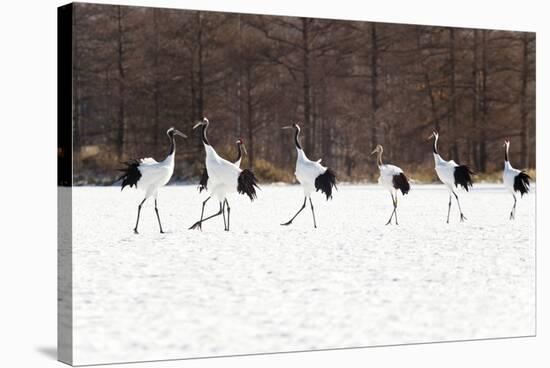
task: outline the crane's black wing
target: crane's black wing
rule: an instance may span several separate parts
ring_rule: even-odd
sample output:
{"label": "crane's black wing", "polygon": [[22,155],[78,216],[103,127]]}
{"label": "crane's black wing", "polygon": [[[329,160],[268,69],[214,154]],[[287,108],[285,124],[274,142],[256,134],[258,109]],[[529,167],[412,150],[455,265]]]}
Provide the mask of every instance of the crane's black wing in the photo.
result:
{"label": "crane's black wing", "polygon": [[142,175],[139,169],[140,163],[138,160],[131,160],[124,163],[127,166],[118,170],[124,173],[116,180],[118,181],[122,179],[122,184],[121,191],[127,186],[133,187],[135,185],[137,189],[137,184]]}
{"label": "crane's black wing", "polygon": [[526,172],[522,171],[514,178],[514,183],[513,187],[515,192],[520,192],[522,196],[527,193],[528,193],[530,188],[530,184],[529,179],[531,179],[529,175]]}
{"label": "crane's black wing", "polygon": [[410,189],[410,185],[407,178],[404,173],[401,172],[400,174],[394,175],[392,180],[393,186],[396,189],[401,190],[402,194],[404,195],[408,193]]}
{"label": "crane's black wing", "polygon": [[327,200],[332,198],[332,188],[337,189],[336,184],[336,174],[328,167],[324,173],[320,175],[315,179],[315,183],[316,191],[321,190],[326,196]]}
{"label": "crane's black wing", "polygon": [[252,171],[248,169],[243,169],[238,177],[238,183],[237,190],[239,194],[245,194],[249,197],[252,202],[257,196],[255,188],[260,188],[257,184],[257,179]]}
{"label": "crane's black wing", "polygon": [[467,191],[469,191],[469,188],[472,187],[473,183],[472,176],[474,174],[468,166],[464,165],[459,165],[454,168],[455,187],[456,186],[460,185]]}

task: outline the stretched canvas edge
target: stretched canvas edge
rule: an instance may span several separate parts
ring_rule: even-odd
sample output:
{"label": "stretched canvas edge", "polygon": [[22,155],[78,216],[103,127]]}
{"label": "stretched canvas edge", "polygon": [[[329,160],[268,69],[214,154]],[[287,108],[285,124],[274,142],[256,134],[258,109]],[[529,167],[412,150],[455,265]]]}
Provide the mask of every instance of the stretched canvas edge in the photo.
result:
{"label": "stretched canvas edge", "polygon": [[73,38],[73,4],[68,4],[57,8],[57,125],[58,185],[57,196],[58,216],[57,221],[58,239],[57,270],[58,274],[57,299],[57,357],[60,362],[73,365],[73,284],[72,251],[72,116],[73,90],[72,86]]}

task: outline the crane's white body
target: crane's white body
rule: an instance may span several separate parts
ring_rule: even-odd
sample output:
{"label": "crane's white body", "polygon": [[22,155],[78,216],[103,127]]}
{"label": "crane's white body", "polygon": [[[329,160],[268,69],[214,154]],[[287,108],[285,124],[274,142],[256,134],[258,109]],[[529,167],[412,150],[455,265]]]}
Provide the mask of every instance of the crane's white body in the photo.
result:
{"label": "crane's white body", "polygon": [[222,203],[226,198],[227,194],[237,192],[238,178],[242,170],[235,164],[224,159],[219,156],[212,146],[207,144],[203,144],[205,148],[206,156],[205,162],[208,174],[208,191]]}
{"label": "crane's white body", "polygon": [[453,160],[446,161],[438,154],[434,153],[435,170],[441,182],[445,184],[451,192],[454,192],[455,177],[454,176],[455,168],[459,165]]}
{"label": "crane's white body", "polygon": [[505,161],[504,165],[503,176],[503,183],[506,189],[515,197],[515,193],[514,186],[515,177],[519,175],[521,171],[512,167],[509,161]]}
{"label": "crane's white body", "polygon": [[378,165],[380,174],[378,181],[379,184],[386,188],[391,192],[397,192],[397,190],[394,186],[393,181],[394,176],[401,174],[403,171],[402,169],[394,165],[388,164]]}
{"label": "crane's white body", "polygon": [[172,152],[165,160],[158,162],[152,158],[144,158],[139,160],[140,164],[138,168],[141,174],[141,177],[138,182],[137,187],[145,191],[145,199],[153,196],[157,198],[159,188],[167,184],[172,176],[174,171],[174,155]]}
{"label": "crane's white body", "polygon": [[312,161],[308,159],[305,153],[302,149],[297,148],[297,157],[296,164],[295,175],[297,179],[301,185],[304,191],[304,195],[309,198],[312,193],[316,191],[315,182],[316,178],[320,175],[326,172],[327,168],[321,165],[320,162],[321,160],[316,161]]}

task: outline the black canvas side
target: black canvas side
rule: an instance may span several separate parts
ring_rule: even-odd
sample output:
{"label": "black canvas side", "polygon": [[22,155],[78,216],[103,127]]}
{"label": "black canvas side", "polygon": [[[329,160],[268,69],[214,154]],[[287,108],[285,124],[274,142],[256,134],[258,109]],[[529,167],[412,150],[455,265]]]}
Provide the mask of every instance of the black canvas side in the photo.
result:
{"label": "black canvas side", "polygon": [[58,145],[57,149],[58,161],[58,291],[57,299],[58,303],[58,331],[57,352],[59,361],[73,365],[73,342],[72,267],[72,111],[73,95],[72,76],[73,54],[73,13],[74,9],[72,3],[58,8],[57,31],[57,81]]}

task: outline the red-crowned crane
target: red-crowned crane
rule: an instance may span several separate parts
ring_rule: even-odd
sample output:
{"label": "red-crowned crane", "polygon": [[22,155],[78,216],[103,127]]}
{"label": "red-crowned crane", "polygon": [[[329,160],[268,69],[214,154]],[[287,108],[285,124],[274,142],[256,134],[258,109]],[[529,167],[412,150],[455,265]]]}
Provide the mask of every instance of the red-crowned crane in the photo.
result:
{"label": "red-crowned crane", "polygon": [[168,155],[163,161],[158,162],[151,158],[143,158],[135,160],[126,161],[126,168],[120,169],[123,174],[117,181],[122,179],[122,190],[127,186],[132,187],[134,186],[145,191],[145,197],[138,206],[137,219],[134,231],[137,235],[141,208],[145,201],[152,196],[155,198],[155,210],[159,225],[160,233],[164,233],[159,214],[157,205],[158,189],[167,184],[173,174],[176,148],[175,136],[177,135],[186,138],[184,134],[172,127],[166,131],[170,141],[170,147]]}
{"label": "red-crowned crane", "polygon": [[377,163],[380,173],[378,181],[381,185],[388,189],[392,197],[393,211],[386,225],[391,224],[392,217],[395,215],[395,222],[398,226],[397,214],[398,194],[398,190],[402,191],[402,195],[406,195],[410,189],[410,184],[402,169],[394,165],[388,164],[383,164],[382,160],[383,148],[381,145],[377,145],[375,149],[370,154],[378,154]]}
{"label": "red-crowned crane", "polygon": [[313,218],[314,228],[317,228],[313,204],[311,198],[312,193],[319,190],[326,195],[327,200],[332,198],[332,187],[336,188],[336,174],[329,168],[325,167],[320,164],[321,160],[315,161],[309,160],[303,150],[299,140],[300,128],[296,122],[291,125],[283,127],[282,129],[295,129],[294,140],[297,152],[295,175],[302,187],[304,192],[304,201],[301,208],[298,211],[290,220],[282,224],[283,226],[290,225],[292,222],[305,207],[308,199],[310,203]]}
{"label": "red-crowned crane", "polygon": [[[201,187],[210,192],[210,196],[204,201],[203,201],[200,220],[193,224],[189,229],[198,229],[202,230],[202,222],[223,214],[224,224],[224,230],[229,232],[230,220],[230,208],[227,199],[228,194],[236,191],[240,194],[246,194],[252,202],[256,197],[257,180],[252,171],[246,169],[242,170],[234,163],[228,161],[220,157],[208,141],[206,133],[209,126],[209,120],[205,117],[192,128],[194,129],[201,127],[201,138],[205,149],[206,155],[205,164],[206,168],[200,183]],[[203,218],[205,205],[212,196],[218,199],[220,206],[219,212],[213,215]],[[225,216],[225,209],[227,209],[227,223]]]}
{"label": "red-crowned crane", "polygon": [[[236,142],[237,150],[237,157],[234,163],[236,166],[240,168],[240,166],[243,154],[247,154],[246,148],[244,144],[243,138],[239,138]],[[207,190],[208,177],[208,173],[206,167],[203,170],[198,189],[199,189],[199,193],[203,191],[203,190]]]}
{"label": "red-crowned crane", "polygon": [[530,188],[530,176],[524,171],[518,170],[512,167],[509,161],[509,152],[510,142],[507,140],[505,140],[504,145],[505,150],[505,154],[503,176],[503,181],[504,185],[510,192],[513,196],[514,200],[514,204],[510,213],[510,220],[515,219],[515,213],[517,201],[515,193],[520,193],[521,197],[525,194],[529,192]]}
{"label": "red-crowned crane", "polygon": [[435,170],[441,182],[446,185],[449,191],[449,197],[447,221],[449,223],[450,210],[451,208],[452,195],[455,196],[458,206],[460,214],[460,221],[462,222],[467,219],[462,212],[458,196],[455,190],[460,184],[467,192],[473,184],[471,175],[474,174],[467,165],[459,165],[453,160],[447,161],[443,160],[438,152],[437,145],[439,137],[438,132],[434,130],[428,139],[434,139],[433,148],[433,153],[435,164]]}

